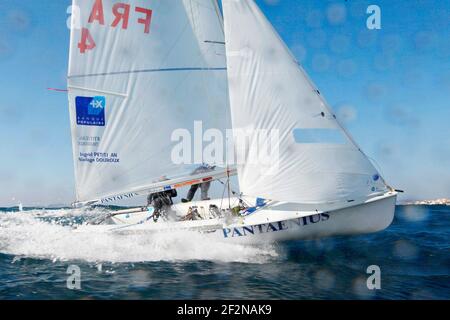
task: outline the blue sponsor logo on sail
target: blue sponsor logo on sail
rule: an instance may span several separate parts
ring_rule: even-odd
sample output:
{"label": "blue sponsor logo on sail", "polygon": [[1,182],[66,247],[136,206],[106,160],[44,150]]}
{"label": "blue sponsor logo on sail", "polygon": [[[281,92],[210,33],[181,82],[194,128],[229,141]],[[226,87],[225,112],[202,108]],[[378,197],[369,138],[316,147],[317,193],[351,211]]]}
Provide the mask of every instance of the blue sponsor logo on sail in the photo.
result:
{"label": "blue sponsor logo on sail", "polygon": [[76,97],[76,109],[77,125],[92,126],[105,126],[105,113],[106,101],[105,97],[101,96],[89,97]]}

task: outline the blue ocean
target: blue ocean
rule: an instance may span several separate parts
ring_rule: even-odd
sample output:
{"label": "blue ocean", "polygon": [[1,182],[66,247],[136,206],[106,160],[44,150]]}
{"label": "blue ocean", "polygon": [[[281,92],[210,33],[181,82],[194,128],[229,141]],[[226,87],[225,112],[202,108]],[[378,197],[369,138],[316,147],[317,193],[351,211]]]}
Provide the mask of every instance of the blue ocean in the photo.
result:
{"label": "blue ocean", "polygon": [[[198,234],[184,234],[131,236],[71,233],[71,226],[81,223],[99,212],[65,208],[55,209],[27,208],[21,212],[16,209],[0,209],[0,299],[289,299],[450,299],[450,206],[397,206],[394,223],[385,231],[370,235],[332,238],[256,246],[205,242]],[[367,268],[374,265],[380,268],[380,290],[369,290],[366,284],[368,276]],[[80,270],[80,289],[68,289],[69,272],[74,266]]]}

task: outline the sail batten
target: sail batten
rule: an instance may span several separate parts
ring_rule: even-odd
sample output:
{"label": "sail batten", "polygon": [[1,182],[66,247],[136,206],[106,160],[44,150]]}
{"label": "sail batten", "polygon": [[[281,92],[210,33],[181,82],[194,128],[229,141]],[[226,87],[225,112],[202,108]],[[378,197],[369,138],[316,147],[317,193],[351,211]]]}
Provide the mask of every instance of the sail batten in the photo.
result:
{"label": "sail batten", "polygon": [[102,94],[113,95],[123,97],[125,98],[129,96],[128,95],[127,93],[113,92],[100,89],[93,88],[89,88],[74,86],[68,86],[68,89],[71,90],[80,90],[89,92],[104,93]]}
{"label": "sail batten", "polygon": [[137,70],[123,71],[119,71],[104,73],[89,74],[81,75],[69,75],[68,78],[70,79],[88,77],[107,76],[122,75],[142,73],[166,72],[192,71],[227,71],[226,67],[213,67],[209,68],[199,67],[185,67],[183,68],[167,68],[153,69]]}

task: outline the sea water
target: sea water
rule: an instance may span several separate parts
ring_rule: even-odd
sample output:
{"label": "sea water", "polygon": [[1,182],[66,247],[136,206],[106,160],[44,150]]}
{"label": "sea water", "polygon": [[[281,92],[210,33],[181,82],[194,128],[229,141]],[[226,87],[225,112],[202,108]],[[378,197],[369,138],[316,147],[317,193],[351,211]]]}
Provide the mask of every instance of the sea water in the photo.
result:
{"label": "sea water", "polygon": [[[450,206],[398,206],[393,224],[385,231],[369,235],[340,237],[257,246],[207,241],[199,234],[191,232],[131,236],[104,234],[72,233],[71,228],[103,213],[101,209],[86,211],[79,209],[49,209],[25,208],[22,213],[15,209],[0,208],[0,299],[450,299]],[[366,272],[369,266],[379,266],[379,289],[369,290],[366,280],[373,274]],[[74,267],[79,271],[79,289],[71,287],[68,280]]]}

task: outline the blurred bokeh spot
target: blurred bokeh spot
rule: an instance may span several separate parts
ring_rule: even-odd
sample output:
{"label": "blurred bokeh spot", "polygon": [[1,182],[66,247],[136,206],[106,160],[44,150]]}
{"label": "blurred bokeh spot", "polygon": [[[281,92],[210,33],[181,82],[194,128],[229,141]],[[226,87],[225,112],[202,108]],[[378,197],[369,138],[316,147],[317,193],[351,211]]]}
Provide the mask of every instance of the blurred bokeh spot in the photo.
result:
{"label": "blurred bokeh spot", "polygon": [[344,4],[340,3],[332,3],[327,9],[327,16],[328,22],[332,25],[338,25],[344,23],[346,19],[347,14],[347,10]]}
{"label": "blurred bokeh spot", "polygon": [[395,242],[394,246],[393,253],[396,257],[409,260],[412,260],[417,258],[419,253],[418,250],[415,245],[407,241],[403,240],[399,240]]}
{"label": "blurred bokeh spot", "polygon": [[367,286],[367,278],[369,275],[367,277],[363,276],[356,277],[353,281],[352,284],[352,290],[355,295],[360,299],[370,299],[374,297],[376,293],[376,290],[369,290]]}
{"label": "blurred bokeh spot", "polygon": [[356,120],[357,118],[357,110],[353,106],[348,104],[344,104],[337,107],[337,116],[340,121],[347,124],[352,122]]}

